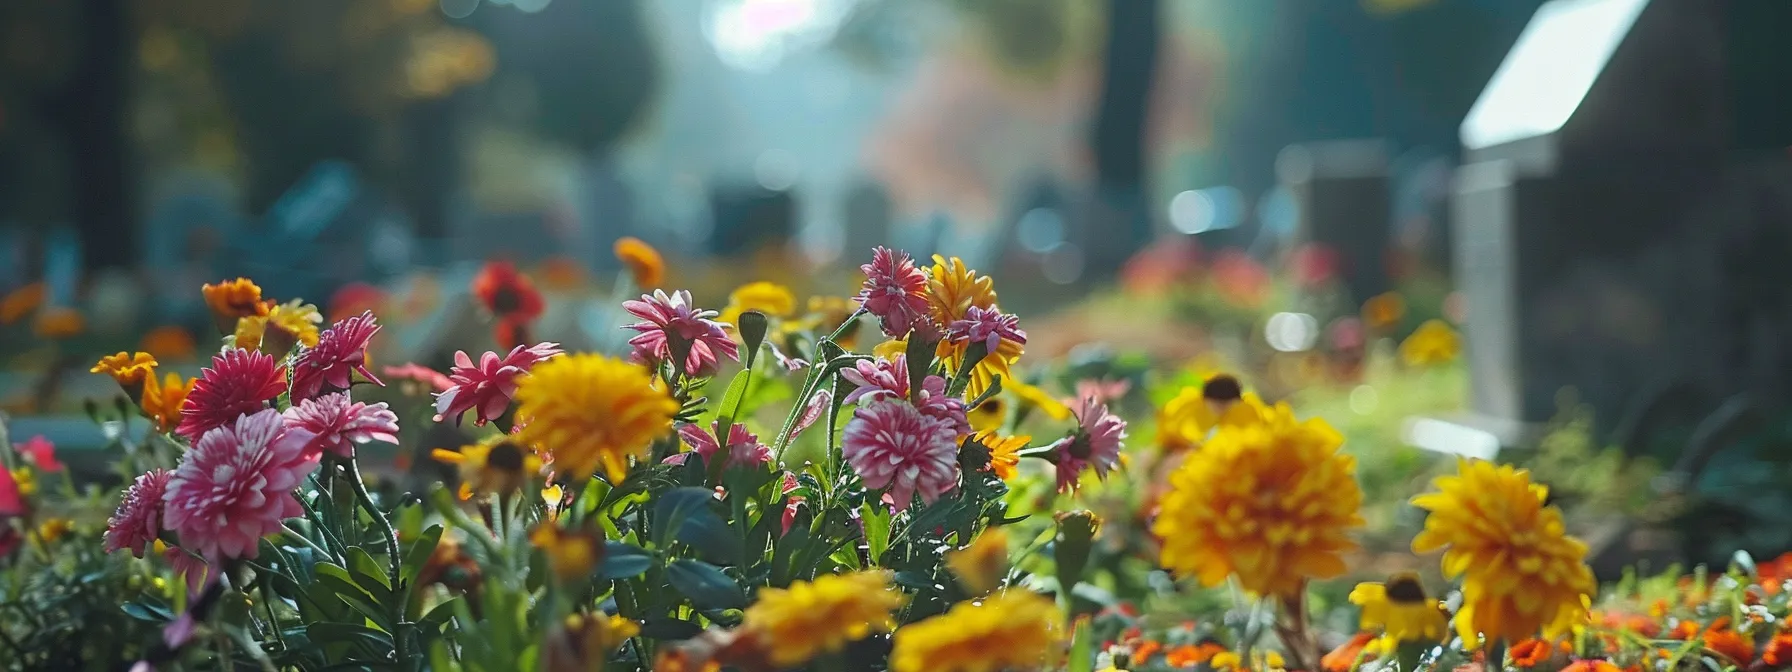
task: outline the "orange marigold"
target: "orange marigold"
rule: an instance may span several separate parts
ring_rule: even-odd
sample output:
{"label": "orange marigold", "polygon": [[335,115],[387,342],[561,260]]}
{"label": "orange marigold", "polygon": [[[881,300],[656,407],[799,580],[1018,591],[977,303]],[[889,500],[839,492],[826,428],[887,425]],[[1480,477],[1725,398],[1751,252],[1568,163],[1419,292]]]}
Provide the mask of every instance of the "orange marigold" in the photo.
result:
{"label": "orange marigold", "polygon": [[664,279],[665,269],[665,261],[659,252],[652,246],[637,238],[624,236],[614,243],[614,252],[618,260],[626,266],[637,288],[644,291],[658,288]]}
{"label": "orange marigold", "polygon": [[1774,635],[1765,648],[1762,654],[1761,660],[1768,665],[1777,668],[1792,665],[1792,632],[1781,630]]}
{"label": "orange marigold", "polygon": [[1562,672],[1622,672],[1622,670],[1608,660],[1602,659],[1580,659],[1563,668]]}
{"label": "orange marigold", "polygon": [[165,325],[151,329],[145,333],[140,341],[139,349],[161,359],[173,361],[191,359],[196,352],[197,347],[195,337],[186,329],[177,325]]}
{"label": "orange marigold", "polygon": [[1729,658],[1739,665],[1745,665],[1754,659],[1755,645],[1752,639],[1734,629],[1728,617],[1719,617],[1703,633],[1702,640],[1705,647]]}
{"label": "orange marigold", "polygon": [[1321,658],[1321,668],[1326,672],[1347,672],[1355,667],[1368,644],[1376,639],[1377,635],[1369,632],[1360,632],[1349,640]]}
{"label": "orange marigold", "polygon": [[79,335],[85,328],[85,317],[76,309],[65,307],[52,307],[40,311],[33,325],[33,331],[38,337],[50,340],[63,340]]}
{"label": "orange marigold", "polygon": [[249,278],[240,277],[215,284],[204,284],[201,289],[205,304],[213,315],[215,323],[221,334],[233,334],[239,318],[266,315],[270,307],[262,300],[262,289]]}
{"label": "orange marigold", "polygon": [[1165,663],[1169,666],[1175,668],[1182,668],[1191,667],[1209,662],[1217,655],[1225,652],[1226,648],[1214,641],[1205,641],[1198,644],[1183,645],[1168,649],[1165,653]]}
{"label": "orange marigold", "polygon": [[0,324],[11,324],[16,322],[35,311],[43,304],[47,297],[47,289],[43,282],[34,282],[13,290],[0,299]]}
{"label": "orange marigold", "polygon": [[1537,666],[1549,660],[1554,650],[1547,641],[1537,638],[1528,638],[1511,646],[1508,651],[1509,658],[1514,666],[1527,668]]}

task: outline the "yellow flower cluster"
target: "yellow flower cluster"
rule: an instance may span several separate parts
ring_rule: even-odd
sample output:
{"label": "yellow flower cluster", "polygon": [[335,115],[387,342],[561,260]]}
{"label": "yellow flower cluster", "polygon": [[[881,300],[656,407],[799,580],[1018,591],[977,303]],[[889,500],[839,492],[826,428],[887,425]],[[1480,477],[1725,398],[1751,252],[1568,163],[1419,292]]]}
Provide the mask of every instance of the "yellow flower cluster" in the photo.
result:
{"label": "yellow flower cluster", "polygon": [[1051,600],[1030,592],[1009,590],[979,601],[959,602],[945,613],[902,627],[895,632],[889,661],[892,672],[991,672],[1038,669],[1055,657],[1061,634],[1062,613]]}
{"label": "yellow flower cluster", "polygon": [[520,441],[537,447],[552,456],[556,471],[576,479],[586,479],[601,468],[612,483],[620,483],[627,474],[630,459],[646,459],[651,442],[667,434],[679,405],[663,388],[657,387],[647,369],[620,359],[591,354],[571,354],[540,363],[520,383],[516,394],[518,419],[527,423],[518,435]]}
{"label": "yellow flower cluster", "polygon": [[843,650],[847,643],[865,638],[871,634],[889,632],[896,626],[891,613],[904,604],[903,593],[891,588],[889,571],[863,571],[846,574],[820,576],[812,582],[797,581],[787,588],[766,588],[759,591],[757,601],[745,611],[743,626],[778,668],[796,667],[823,653],[835,653]]}

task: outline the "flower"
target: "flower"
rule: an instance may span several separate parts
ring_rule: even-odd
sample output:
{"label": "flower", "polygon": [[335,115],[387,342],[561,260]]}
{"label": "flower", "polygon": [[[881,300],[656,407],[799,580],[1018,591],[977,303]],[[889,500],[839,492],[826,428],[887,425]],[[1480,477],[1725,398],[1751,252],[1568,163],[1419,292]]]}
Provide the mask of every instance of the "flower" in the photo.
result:
{"label": "flower", "polygon": [[[726,468],[758,469],[771,462],[772,456],[769,448],[763,444],[741,422],[729,425]],[[669,463],[683,464],[688,455],[694,453],[703,457],[708,463],[722,448],[716,438],[715,432],[719,429],[719,422],[712,422],[710,431],[706,431],[694,424],[686,424],[680,427],[677,433],[691,448],[690,452],[672,455],[665,460]]]}
{"label": "flower", "polygon": [[1039,410],[1053,420],[1062,421],[1070,418],[1072,414],[1070,408],[1040,388],[1020,381],[1004,378],[1003,385],[1003,390],[1013,394],[1028,406]]}
{"label": "flower", "polygon": [[1059,642],[1061,613],[1052,601],[1031,592],[1009,590],[979,601],[958,602],[945,613],[904,626],[895,632],[889,661],[892,672],[993,672],[1010,669],[1036,669],[1042,667]]}
{"label": "flower", "polygon": [[163,469],[155,469],[141,475],[127,488],[113,514],[107,521],[107,529],[104,535],[104,550],[109,553],[128,548],[134,556],[142,559],[163,530],[163,499],[171,473]]}
{"label": "flower", "polygon": [[[27,498],[34,496],[37,492],[37,488],[35,476],[32,470],[24,467],[19,467],[10,470],[10,477],[17,494]],[[9,500],[0,502],[9,505],[10,493],[0,492],[0,500]],[[6,508],[15,508],[9,506]]]}
{"label": "flower", "polygon": [[1740,633],[1732,626],[1730,617],[1718,617],[1704,632],[1701,637],[1704,647],[1725,656],[1738,665],[1746,666],[1750,662],[1754,660],[1755,646],[1753,639]]}
{"label": "flower", "polygon": [[1213,661],[1220,655],[1228,653],[1223,645],[1213,641],[1204,641],[1197,644],[1185,644],[1169,649],[1165,653],[1165,663],[1172,668],[1183,668],[1192,667]]}
{"label": "flower", "polygon": [[73,530],[75,526],[72,520],[60,517],[52,517],[40,524],[37,530],[37,534],[40,540],[46,544],[54,543]]}
{"label": "flower", "polygon": [[1024,344],[1028,341],[1025,332],[1019,328],[1017,316],[1003,313],[996,309],[973,306],[966,310],[963,318],[950,323],[947,328],[946,339],[952,343],[966,345],[979,342],[985,344],[988,353],[997,353],[1003,341]]}
{"label": "flower", "polygon": [[[910,398],[910,378],[906,355],[899,354],[890,359],[858,360],[851,369],[841,369],[840,376],[857,387],[842,400],[844,404],[867,404],[878,401],[903,400]],[[955,438],[970,434],[971,428],[962,399],[946,394],[947,382],[942,376],[928,375],[923,381],[922,391],[914,399],[918,408],[925,414],[945,421],[954,429]]]}
{"label": "flower", "polygon": [[15,451],[40,471],[48,473],[61,472],[66,467],[56,457],[54,443],[41,434],[35,436],[23,443],[14,445]]}
{"label": "flower", "polygon": [[79,335],[85,328],[85,318],[78,310],[67,307],[53,306],[40,311],[33,323],[33,333],[40,338],[48,340],[63,340]]}
{"label": "flower", "polygon": [[1401,343],[1399,350],[1403,361],[1412,366],[1422,366],[1446,363],[1452,361],[1459,355],[1461,347],[1459,335],[1447,324],[1440,320],[1433,319],[1425,322]]}
{"label": "flower", "polygon": [[197,347],[194,337],[187,329],[177,325],[164,325],[149,330],[140,338],[139,349],[156,357],[169,360],[187,360],[193,356]]}
{"label": "flower", "polygon": [[795,581],[787,588],[762,587],[755,603],[746,609],[742,626],[757,642],[772,663],[780,669],[800,666],[822,653],[839,653],[850,642],[862,639],[873,633],[890,632],[896,625],[891,613],[905,603],[904,594],[890,586],[891,573],[887,569],[818,576],[814,581]]}
{"label": "flower", "polygon": [[845,459],[863,479],[867,489],[889,489],[884,499],[897,510],[907,508],[917,491],[925,503],[931,504],[956,487],[960,476],[954,430],[947,421],[927,415],[908,403],[899,401],[883,401],[860,406],[845,429],[842,438],[842,451]]}
{"label": "flower", "polygon": [[1363,321],[1369,328],[1379,331],[1385,331],[1398,325],[1405,315],[1406,309],[1405,301],[1398,292],[1388,292],[1370,298],[1363,304],[1361,312]]}
{"label": "flower", "polygon": [[645,290],[658,287],[664,279],[665,265],[663,257],[655,248],[637,238],[625,236],[618,239],[614,245],[614,253],[617,258],[629,271],[636,288]]}
{"label": "flower", "polygon": [[549,568],[557,580],[565,585],[589,578],[603,557],[604,541],[600,535],[590,530],[566,530],[551,522],[538,522],[530,533],[529,540],[536,547],[542,550],[547,559]]}
{"label": "flower", "polygon": [[575,291],[585,285],[587,277],[586,268],[577,260],[561,254],[542,260],[536,269],[544,284],[550,289],[562,291]]}
{"label": "flower", "polygon": [[528,479],[539,474],[543,467],[543,459],[533,451],[515,441],[511,435],[498,434],[489,436],[474,444],[462,446],[458,452],[439,449],[432,450],[431,456],[438,461],[459,466],[463,499],[474,493],[503,495],[520,489]]}
{"label": "flower", "polygon": [[1621,672],[1620,668],[1608,660],[1602,659],[1581,659],[1575,661],[1563,668],[1561,672]]}
{"label": "flower", "polygon": [[1357,667],[1358,661],[1364,659],[1364,652],[1370,643],[1376,639],[1376,635],[1368,632],[1359,632],[1346,642],[1322,657],[1320,663],[1321,669],[1325,672],[1348,672]]}
{"label": "flower", "polygon": [[932,257],[934,264],[929,270],[927,284],[928,315],[938,324],[947,325],[964,318],[970,308],[992,309],[997,304],[997,294],[993,288],[993,279],[970,270],[959,257],[946,258],[937,254]]}
{"label": "flower", "polygon": [[317,458],[306,449],[316,437],[309,431],[286,426],[279,411],[268,408],[205,432],[178,464],[165,488],[164,525],[177,533],[182,546],[215,563],[224,558],[256,558],[260,538],[280,530],[284,519],[303,515],[305,511],[293,493],[296,486],[317,467]]}
{"label": "flower", "polygon": [[1053,444],[1057,475],[1057,484],[1060,491],[1074,490],[1082,473],[1086,468],[1094,471],[1098,478],[1105,480],[1107,473],[1118,465],[1126,426],[1125,421],[1109,411],[1106,405],[1089,398],[1083,398],[1071,409],[1079,425],[1072,433]]}
{"label": "flower", "polygon": [[721,312],[720,322],[738,326],[740,314],[751,309],[773,318],[790,318],[796,311],[796,299],[789,288],[775,283],[760,281],[740,286],[730,293],[728,306]]}
{"label": "flower", "polygon": [[[997,347],[972,367],[968,383],[965,388],[965,394],[972,399],[981,396],[994,384],[997,375],[1002,378],[1004,386],[1014,378],[1012,367],[1024,353],[1024,340],[1017,341],[1005,337],[997,340]],[[970,340],[941,339],[936,348],[936,356],[947,371],[955,375],[963,366],[968,354]],[[1016,334],[1024,338],[1024,333],[1016,329]]]}
{"label": "flower", "polygon": [[153,356],[145,352],[128,353],[120,352],[100,358],[89,372],[110,375],[133,400],[141,399],[146,379],[152,378],[158,363]]}
{"label": "flower", "polygon": [[1222,427],[1199,451],[1192,451],[1174,473],[1152,530],[1163,542],[1161,561],[1167,569],[1196,576],[1204,585],[1215,586],[1235,573],[1241,586],[1251,593],[1286,597],[1299,594],[1307,577],[1330,578],[1345,570],[1341,554],[1355,547],[1345,531],[1365,524],[1358,512],[1364,495],[1355,479],[1355,458],[1339,452],[1343,438],[1320,418],[1297,422],[1287,404],[1277,404],[1265,424]]}
{"label": "flower", "polygon": [[968,545],[962,549],[946,552],[945,557],[946,565],[963,586],[973,595],[985,594],[999,587],[1009,569],[1008,556],[1008,536],[1000,527],[991,527],[986,529]]}
{"label": "flower", "polygon": [[482,306],[501,321],[519,323],[527,323],[539,317],[544,307],[541,295],[528,278],[520,274],[509,261],[490,261],[485,264],[472,280],[471,291]]}
{"label": "flower", "polygon": [[273,305],[265,315],[239,317],[234,332],[234,344],[238,347],[254,350],[260,350],[276,355],[285,355],[296,343],[315,348],[319,339],[318,325],[323,318],[317,307],[295,299],[288,303]]}
{"label": "flower", "polygon": [[[852,316],[856,308],[854,299],[838,296],[813,296],[808,299],[807,306],[808,317],[804,318],[801,326],[812,330],[819,336],[824,336],[832,333],[845,323],[848,317]],[[852,350],[856,342],[856,328],[848,328],[836,342],[847,350]]]}
{"label": "flower", "polygon": [[1383,630],[1389,638],[1399,642],[1438,642],[1444,638],[1446,631],[1446,619],[1436,600],[1428,598],[1416,573],[1404,572],[1393,576],[1385,583],[1359,583],[1349,595],[1350,601],[1361,608],[1361,627],[1366,630]]}
{"label": "flower", "polygon": [[1001,395],[994,395],[979,403],[976,407],[967,409],[967,419],[974,432],[993,431],[1000,429],[1007,419],[1007,413],[1009,406]]}
{"label": "flower", "polygon": [[1462,577],[1463,604],[1455,617],[1457,631],[1467,640],[1478,634],[1515,641],[1542,633],[1553,638],[1588,616],[1582,600],[1598,587],[1584,560],[1588,546],[1566,534],[1560,510],[1543,504],[1548,489],[1531,481],[1528,471],[1479,460],[1459,460],[1459,474],[1435,479],[1437,491],[1413,498],[1412,504],[1429,512],[1423,530],[1412,540],[1413,551],[1422,553],[1445,549],[1441,567],[1446,578]]}
{"label": "flower", "polygon": [[680,405],[663,389],[655,388],[653,378],[645,369],[622,360],[589,353],[556,358],[537,365],[517,387],[518,416],[529,419],[518,439],[539,446],[552,456],[557,469],[577,479],[585,479],[602,466],[613,485],[622,481],[628,469],[628,458],[645,459],[650,443],[667,432]]}
{"label": "flower", "polygon": [[358,372],[368,381],[381,386],[385,384],[367,368],[367,349],[372,338],[381,328],[370,311],[335,323],[320,335],[316,347],[304,348],[293,359],[292,397],[295,401],[311,398],[330,390],[348,390],[352,383],[352,373]]}
{"label": "flower", "polygon": [[1554,653],[1554,647],[1546,640],[1533,637],[1514,643],[1508,651],[1509,658],[1514,665],[1520,667],[1534,667],[1548,661]]}
{"label": "flower", "polygon": [[476,366],[464,350],[455,353],[455,364],[446,380],[450,385],[436,396],[437,422],[451,417],[457,426],[466,410],[476,411],[475,424],[482,425],[501,416],[514,398],[520,379],[538,363],[564,353],[556,343],[544,342],[529,347],[517,346],[501,358],[494,352],[485,352]]}
{"label": "flower", "polygon": [[157,432],[166,433],[175,429],[181,421],[182,408],[198,379],[190,379],[183,382],[179,374],[170,372],[166,374],[162,382],[158,383],[153,375],[146,378],[144,390],[140,404],[142,411],[153,423]]}
{"label": "flower", "polygon": [[355,445],[379,441],[397,445],[399,428],[396,415],[384,401],[370,405],[362,402],[352,402],[346,392],[337,392],[302,401],[283,412],[287,426],[302,429],[317,436],[308,449],[311,453],[326,452],[345,459],[355,457]]}
{"label": "flower", "polygon": [[33,282],[15,289],[0,297],[0,324],[11,324],[36,311],[47,299],[47,288],[43,282]]}
{"label": "flower", "polygon": [[1018,475],[1019,451],[1027,447],[1032,437],[1023,435],[1003,437],[990,430],[982,430],[965,439],[969,442],[975,442],[984,447],[989,453],[989,461],[990,467],[998,478],[1005,481],[1013,479]]}
{"label": "flower", "polygon": [[1172,452],[1191,448],[1199,445],[1215,427],[1224,424],[1251,424],[1263,421],[1268,409],[1254,393],[1243,392],[1239,380],[1229,375],[1222,374],[1209,377],[1200,387],[1186,386],[1174,397],[1164,404],[1158,413],[1159,441],[1161,447]]}
{"label": "flower", "polygon": [[902,338],[929,314],[928,276],[915,265],[907,253],[880,246],[874,248],[872,261],[859,267],[866,277],[857,299],[866,311],[880,318],[884,333],[893,338]]}
{"label": "flower", "polygon": [[240,317],[266,316],[269,307],[262,301],[262,289],[247,278],[239,277],[233,280],[223,281],[217,284],[204,284],[201,289],[204,302],[214,317],[214,321],[220,333],[227,334],[233,333]]}
{"label": "flower", "polygon": [[604,662],[626,641],[639,633],[639,624],[618,615],[575,613],[566,617],[557,628],[549,633],[541,649],[542,669],[548,672],[568,672],[604,669]]}
{"label": "flower", "polygon": [[193,381],[181,411],[182,419],[174,432],[195,441],[212,429],[229,425],[240,416],[258,411],[286,390],[286,372],[272,356],[239,348],[230,348],[214,356],[211,367],[203,369],[199,377]]}
{"label": "flower", "polygon": [[[350,282],[340,287],[332,293],[326,303],[328,320],[333,323],[348,317],[368,311],[381,311],[388,299],[386,291],[365,282]],[[424,276],[415,276],[420,280]]]}
{"label": "flower", "polygon": [[738,346],[727,334],[726,325],[711,319],[716,316],[715,311],[694,308],[689,291],[679,290],[670,295],[656,289],[653,294],[645,294],[638,300],[624,301],[623,306],[628,312],[646,321],[625,327],[640,333],[629,340],[635,361],[654,363],[673,361],[676,352],[684,353],[683,373],[692,376],[709,376],[715,373],[721,357],[739,361]]}
{"label": "flower", "polygon": [[1781,629],[1774,634],[1762,653],[1761,660],[1769,666],[1777,668],[1792,665],[1792,632]]}

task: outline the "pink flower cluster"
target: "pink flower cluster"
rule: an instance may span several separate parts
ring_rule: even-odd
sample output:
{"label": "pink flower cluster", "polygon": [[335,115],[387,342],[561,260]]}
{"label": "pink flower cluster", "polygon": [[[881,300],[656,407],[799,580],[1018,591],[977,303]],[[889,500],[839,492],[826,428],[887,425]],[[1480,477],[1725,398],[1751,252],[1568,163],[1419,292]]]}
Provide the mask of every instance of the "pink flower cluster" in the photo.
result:
{"label": "pink flower cluster", "polygon": [[327,391],[350,389],[353,373],[358,372],[367,380],[377,385],[385,384],[366,367],[366,352],[372,338],[381,328],[370,311],[341,320],[322,332],[316,347],[302,349],[293,362],[292,397],[295,401],[313,398]]}
{"label": "pink flower cluster", "polygon": [[874,248],[872,261],[859,267],[866,277],[857,299],[866,311],[880,318],[884,333],[893,338],[902,338],[920,323],[927,323],[927,276],[906,252],[880,246]]}
{"label": "pink flower cluster", "polygon": [[312,455],[326,452],[344,459],[355,457],[355,445],[379,441],[392,444],[398,444],[397,433],[399,429],[396,415],[384,401],[370,405],[362,402],[352,402],[346,392],[336,392],[300,402],[283,413],[284,420],[289,427],[311,433],[316,437],[306,449]]}
{"label": "pink flower cluster", "polygon": [[681,289],[669,295],[662,290],[656,290],[651,294],[645,294],[638,300],[625,301],[623,306],[631,314],[645,321],[626,326],[639,334],[629,340],[635,361],[653,363],[672,361],[675,350],[687,350],[682,367],[683,373],[688,376],[707,377],[715,374],[721,357],[739,361],[738,345],[727,335],[727,325],[712,319],[719,314],[715,311],[695,308],[690,293]]}
{"label": "pink flower cluster", "polygon": [[[744,425],[736,423],[729,427],[727,446],[727,468],[758,469],[770,463],[772,458],[770,449],[759,441]],[[665,463],[682,464],[693,453],[700,455],[708,462],[725,448],[717,441],[715,432],[719,427],[719,423],[712,422],[710,430],[706,431],[696,424],[685,424],[678,429],[678,435],[691,448],[691,452],[675,454],[665,459]]]}
{"label": "pink flower cluster", "polygon": [[238,417],[267,408],[267,404],[287,389],[286,370],[278,365],[274,356],[239,348],[230,348],[213,357],[212,367],[202,370],[181,410],[182,420],[174,432],[195,442],[208,431],[233,423]]}
{"label": "pink flower cluster", "polygon": [[557,343],[546,342],[527,347],[518,346],[502,357],[488,350],[476,365],[464,350],[455,352],[455,364],[447,378],[451,385],[437,395],[435,403],[437,423],[449,417],[459,426],[463,414],[470,409],[476,411],[475,425],[481,426],[501,416],[512,402],[520,380],[536,363],[563,354]]}
{"label": "pink flower cluster", "polygon": [[[893,360],[875,359],[857,361],[852,369],[841,369],[840,376],[857,387],[844,398],[843,403],[867,404],[873,402],[891,400],[907,400],[911,397],[906,355],[899,354]],[[971,433],[963,399],[947,394],[947,380],[939,375],[930,375],[923,378],[922,388],[912,401],[922,413],[945,422],[954,431],[954,439]]]}
{"label": "pink flower cluster", "polygon": [[844,458],[862,478],[868,489],[886,489],[885,501],[896,510],[907,508],[917,493],[925,503],[931,504],[957,487],[960,478],[957,438],[953,426],[946,420],[931,416],[905,401],[883,400],[859,406],[843,433],[842,448]]}
{"label": "pink flower cluster", "polygon": [[1106,405],[1092,397],[1082,397],[1072,403],[1072,410],[1079,426],[1069,435],[1052,444],[1051,449],[1056,464],[1057,484],[1060,491],[1074,490],[1084,469],[1093,469],[1099,479],[1105,479],[1108,472],[1118,466],[1122,443],[1126,435],[1126,421],[1110,412]]}
{"label": "pink flower cluster", "polygon": [[165,527],[177,533],[181,546],[216,564],[221,558],[256,558],[260,538],[279,531],[283,520],[305,514],[293,491],[318,465],[317,453],[310,449],[317,435],[303,429],[287,426],[279,410],[267,409],[238,418],[233,425],[207,431],[184,456],[166,483],[162,516]]}
{"label": "pink flower cluster", "polygon": [[1024,345],[1027,341],[1026,333],[1019,328],[1018,317],[1003,313],[996,309],[972,306],[967,309],[963,318],[952,322],[948,327],[946,336],[948,340],[954,343],[984,342],[988,353],[995,353],[1001,341],[1005,340]]}

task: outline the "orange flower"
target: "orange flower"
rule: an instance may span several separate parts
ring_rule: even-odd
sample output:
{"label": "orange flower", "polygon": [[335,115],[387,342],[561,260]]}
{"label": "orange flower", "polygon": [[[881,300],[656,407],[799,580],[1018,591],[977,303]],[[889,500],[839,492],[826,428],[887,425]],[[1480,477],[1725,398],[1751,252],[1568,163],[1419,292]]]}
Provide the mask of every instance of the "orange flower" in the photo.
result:
{"label": "orange flower", "polygon": [[160,359],[172,361],[190,359],[196,352],[196,342],[194,336],[186,329],[177,325],[165,325],[151,329],[145,333],[140,342],[139,349]]}
{"label": "orange flower", "polygon": [[1133,647],[1131,654],[1131,661],[1135,666],[1142,665],[1148,661],[1154,655],[1164,649],[1162,643],[1155,640],[1143,640]]}
{"label": "orange flower", "polygon": [[1608,660],[1602,659],[1580,659],[1563,668],[1562,672],[1623,672],[1619,668]]}
{"label": "orange flower", "polygon": [[1693,637],[1699,635],[1699,627],[1696,622],[1689,620],[1683,620],[1678,622],[1671,634],[1674,639],[1683,640],[1689,640]]}
{"label": "orange flower", "polygon": [[544,285],[556,290],[567,291],[575,290],[584,285],[586,277],[585,269],[574,259],[564,256],[555,256],[544,260],[537,268]]}
{"label": "orange flower", "polygon": [[637,289],[645,291],[657,288],[664,279],[665,265],[664,259],[657,250],[640,239],[626,236],[617,240],[614,246],[614,254],[628,268]]}
{"label": "orange flower", "polygon": [[51,307],[40,312],[33,324],[33,331],[38,337],[50,340],[64,340],[78,335],[85,329],[85,319],[79,311],[69,307]]}
{"label": "orange flower", "polygon": [[1405,315],[1406,307],[1404,299],[1396,292],[1388,292],[1371,298],[1365,302],[1362,308],[1362,316],[1364,323],[1372,329],[1379,331],[1386,330],[1398,325]]}
{"label": "orange flower", "polygon": [[1176,668],[1191,667],[1208,662],[1215,656],[1226,651],[1224,647],[1214,641],[1205,641],[1194,645],[1182,645],[1168,650],[1165,654],[1165,661],[1168,666]]}
{"label": "orange flower", "polygon": [[1785,583],[1788,579],[1792,579],[1792,552],[1788,552],[1758,566],[1758,581],[1767,595],[1775,595],[1782,592]]}
{"label": "orange flower", "polygon": [[145,415],[150,418],[158,432],[165,433],[170,432],[182,421],[181,410],[197,379],[183,380],[178,373],[167,373],[164,382],[158,382],[153,374],[146,377],[140,405]]}
{"label": "orange flower", "polygon": [[11,324],[23,318],[36,310],[44,303],[47,295],[46,286],[41,282],[34,282],[7,293],[4,297],[0,297],[0,324]]}
{"label": "orange flower", "polygon": [[1354,668],[1364,649],[1377,635],[1367,632],[1359,632],[1348,641],[1322,657],[1321,666],[1324,672],[1347,672]]}
{"label": "orange flower", "polygon": [[1775,634],[1766,647],[1762,654],[1761,660],[1768,665],[1777,668],[1792,664],[1792,632],[1782,630]]}
{"label": "orange flower", "polygon": [[1536,638],[1530,638],[1521,641],[1511,646],[1508,653],[1513,665],[1525,668],[1534,667],[1548,661],[1554,650],[1547,641]]}
{"label": "orange flower", "polygon": [[262,301],[262,289],[248,278],[240,277],[233,280],[224,281],[217,284],[204,284],[201,289],[205,303],[213,315],[215,323],[221,334],[233,334],[239,318],[266,315],[270,307]]}
{"label": "orange flower", "polygon": [[1740,665],[1745,665],[1754,659],[1755,648],[1754,641],[1733,629],[1729,617],[1720,617],[1707,628],[1702,637],[1704,646],[1709,649],[1725,656]]}

